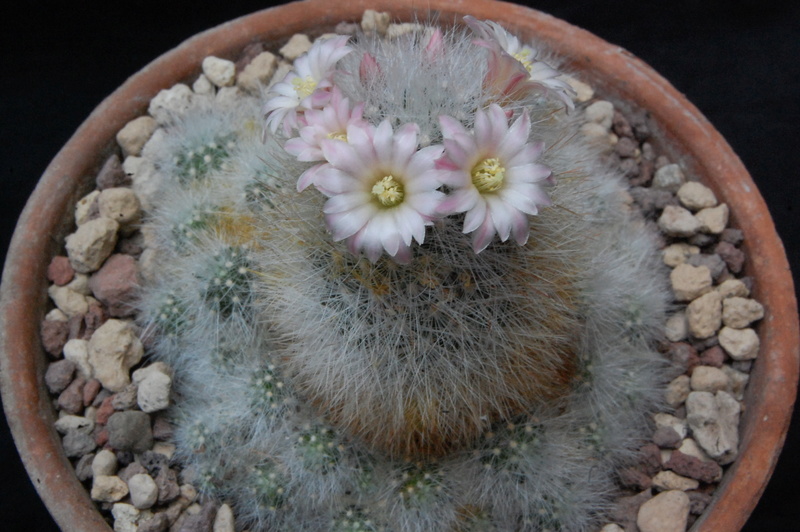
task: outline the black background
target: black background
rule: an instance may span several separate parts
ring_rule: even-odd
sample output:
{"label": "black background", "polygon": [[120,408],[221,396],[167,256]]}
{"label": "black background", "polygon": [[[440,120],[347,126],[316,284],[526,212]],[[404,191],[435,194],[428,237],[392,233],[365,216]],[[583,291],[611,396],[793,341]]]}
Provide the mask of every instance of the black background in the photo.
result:
{"label": "black background", "polygon": [[[800,3],[785,1],[744,1],[708,2],[681,0],[663,2],[591,0],[575,2],[544,0],[527,4],[581,27],[640,56],[687,96],[721,132],[745,164],[769,206],[798,282],[800,256],[796,226],[800,183],[799,105],[800,83]],[[269,6],[269,2],[225,1],[207,4],[182,0],[166,2],[32,2],[19,5],[16,17],[4,12],[0,26],[2,63],[0,73],[0,206],[0,247],[4,258],[15,222],[29,194],[50,160],[97,104],[126,79],[161,54],[196,33],[226,21]],[[48,532],[58,530],[27,479],[3,418],[0,433],[0,528],[12,532],[20,530]],[[796,483],[800,475],[800,417],[796,412],[785,449],[762,500],[745,528],[747,532],[800,530],[800,504]]]}

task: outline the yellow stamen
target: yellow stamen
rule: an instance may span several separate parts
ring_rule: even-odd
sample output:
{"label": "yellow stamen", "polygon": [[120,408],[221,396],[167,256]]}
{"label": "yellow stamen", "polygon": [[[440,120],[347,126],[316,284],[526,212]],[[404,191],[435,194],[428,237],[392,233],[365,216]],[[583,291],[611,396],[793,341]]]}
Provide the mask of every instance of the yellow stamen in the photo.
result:
{"label": "yellow stamen", "polygon": [[387,175],[375,183],[371,191],[381,204],[386,207],[393,207],[401,203],[404,197],[404,186],[391,175]]}
{"label": "yellow stamen", "polygon": [[532,52],[530,49],[524,49],[519,52],[515,53],[513,57],[523,64],[523,65],[529,73],[531,72],[533,63]]}
{"label": "yellow stamen", "polygon": [[298,77],[292,80],[292,84],[300,99],[304,99],[313,93],[317,86],[317,83],[312,77],[308,76],[306,78],[302,78]]}
{"label": "yellow stamen", "polygon": [[338,140],[342,141],[347,142],[347,137],[346,132],[331,132],[327,134],[327,138],[334,140]]}
{"label": "yellow stamen", "polygon": [[478,191],[482,193],[493,192],[501,188],[504,180],[505,168],[501,166],[498,158],[489,158],[483,160],[472,169],[472,181]]}

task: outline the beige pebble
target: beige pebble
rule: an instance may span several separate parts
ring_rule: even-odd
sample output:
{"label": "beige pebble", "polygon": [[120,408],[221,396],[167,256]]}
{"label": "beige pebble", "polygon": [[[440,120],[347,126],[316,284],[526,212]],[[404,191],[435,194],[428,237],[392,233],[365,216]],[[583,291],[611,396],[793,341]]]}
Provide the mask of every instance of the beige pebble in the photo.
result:
{"label": "beige pebble", "polygon": [[721,329],[718,336],[720,344],[727,353],[735,360],[751,360],[757,357],[760,345],[760,341],[757,334],[752,328],[736,329],[726,326]]}
{"label": "beige pebble", "polygon": [[691,391],[690,378],[685,375],[680,375],[671,381],[668,385],[665,394],[665,399],[668,405],[674,408],[676,408],[683,404]]}
{"label": "beige pebble", "polygon": [[216,89],[214,85],[204,74],[200,74],[192,85],[192,89],[195,94],[205,96],[211,96],[215,95]]}
{"label": "beige pebble", "polygon": [[228,504],[224,504],[219,507],[213,525],[212,532],[235,532],[235,525],[234,516],[231,508]]}
{"label": "beige pebble", "polygon": [[126,124],[116,135],[116,139],[125,157],[132,155],[136,156],[140,155],[143,147],[158,127],[156,120],[150,116],[140,116]]}
{"label": "beige pebble", "polygon": [[749,291],[744,283],[737,279],[727,279],[714,289],[724,298],[735,297],[749,297]]}
{"label": "beige pebble", "polygon": [[568,75],[563,74],[556,79],[564,80],[576,92],[575,101],[582,103],[589,101],[594,97],[594,91],[590,85],[578,79]]}
{"label": "beige pebble", "polygon": [[677,196],[682,205],[691,210],[696,211],[717,206],[717,199],[712,190],[698,182],[690,182],[683,183],[677,192]]}
{"label": "beige pebble", "polygon": [[669,236],[678,237],[689,237],[695,234],[701,229],[702,225],[700,221],[689,211],[682,207],[667,204],[657,222],[660,229]]}
{"label": "beige pebble", "polygon": [[690,500],[688,495],[680,490],[669,490],[659,494],[642,504],[637,515],[637,525],[642,532],[685,532],[690,508]]}
{"label": "beige pebble", "polygon": [[686,418],[695,440],[708,455],[722,465],[730,463],[738,456],[739,431],[739,419],[741,411],[741,405],[735,398],[725,391],[719,391],[715,394],[708,392],[696,391],[689,394],[686,403],[687,414]]}
{"label": "beige pebble", "polygon": [[729,209],[727,205],[723,203],[716,207],[703,209],[695,214],[695,218],[699,221],[700,225],[699,231],[712,234],[720,234],[727,227],[729,218]]}
{"label": "beige pebble", "polygon": [[294,34],[284,46],[279,50],[280,54],[288,60],[293,61],[305,53],[311,48],[312,44],[308,36],[304,34]]}
{"label": "beige pebble", "polygon": [[141,206],[138,198],[132,189],[124,187],[115,187],[103,190],[98,197],[98,206],[100,215],[106,218],[114,220],[122,226],[126,226],[137,223],[140,219],[141,213]]}
{"label": "beige pebble", "polygon": [[107,449],[103,449],[96,454],[92,462],[91,466],[93,477],[108,476],[112,476],[116,474],[118,465],[118,461],[115,453]]}
{"label": "beige pebble", "polygon": [[75,291],[65,286],[51,285],[48,289],[48,294],[50,298],[55,304],[66,316],[70,317],[80,316],[84,314],[88,311],[89,305],[86,296]]}
{"label": "beige pebble", "polygon": [[729,327],[737,329],[742,329],[747,327],[752,323],[764,317],[764,308],[761,304],[754,300],[740,297],[730,297],[723,301],[722,319],[724,324]]}
{"label": "beige pebble", "polygon": [[655,189],[666,190],[673,192],[677,192],[686,181],[685,175],[678,164],[667,164],[655,171],[651,187]]}
{"label": "beige pebble", "polygon": [[677,301],[691,301],[711,291],[713,283],[710,270],[705,266],[694,266],[687,264],[682,264],[674,268],[670,274],[670,278],[674,295]]}
{"label": "beige pebble", "polygon": [[89,341],[88,348],[89,363],[92,367],[94,375],[107,389],[113,392],[118,392],[124,389],[130,382],[129,369],[141,361],[144,351],[142,343],[134,333],[130,322],[116,319],[109,319],[99,328],[94,333]]}
{"label": "beige pebble", "polygon": [[235,65],[232,61],[212,56],[207,56],[202,62],[202,69],[203,73],[211,83],[218,87],[225,87],[233,85],[235,78]]}
{"label": "beige pebble", "polygon": [[376,32],[382,35],[386,33],[391,22],[391,15],[387,12],[378,12],[367,8],[362,16],[361,25],[363,32]]}
{"label": "beige pebble", "polygon": [[677,490],[686,491],[696,489],[699,487],[699,481],[679,475],[671,471],[661,471],[653,477],[652,481],[654,487],[661,491],[670,490]]}
{"label": "beige pebble", "polygon": [[119,225],[116,221],[102,217],[89,221],[78,227],[77,231],[66,237],[66,248],[70,263],[74,270],[81,273],[89,273],[97,270],[111,253],[117,241]]}
{"label": "beige pebble", "polygon": [[684,263],[692,256],[700,253],[700,247],[695,246],[684,243],[676,243],[668,246],[663,250],[662,255],[663,262],[668,266],[673,268]]}
{"label": "beige pebble", "polygon": [[94,190],[82,198],[76,203],[74,211],[74,217],[76,225],[80,226],[89,221],[89,218],[92,205],[100,194],[100,190]]}
{"label": "beige pebble", "polygon": [[668,340],[672,342],[678,342],[687,338],[688,334],[688,323],[685,312],[680,311],[676,313],[668,318],[665,327],[665,334]]}
{"label": "beige pebble", "polygon": [[143,514],[131,504],[123,503],[115,503],[112,507],[111,512],[114,518],[114,532],[138,532],[138,523]]}
{"label": "beige pebble", "polygon": [[103,475],[94,477],[91,492],[91,498],[96,501],[103,502],[116,502],[124,498],[129,492],[127,484],[122,479],[117,476],[110,476]]}
{"label": "beige pebble", "polygon": [[267,86],[277,67],[278,60],[276,56],[269,52],[265,51],[256,56],[239,74],[237,78],[237,85],[244,91],[253,94],[259,94],[262,88]]}
{"label": "beige pebble", "polygon": [[722,300],[720,294],[714,291],[711,291],[695,299],[687,306],[686,313],[689,331],[693,337],[700,339],[705,339],[714,336],[720,328],[722,323]]}
{"label": "beige pebble", "polygon": [[588,122],[596,123],[602,126],[605,131],[606,132],[610,131],[613,121],[614,111],[614,107],[611,102],[603,100],[599,100],[586,107],[585,116]]}
{"label": "beige pebble", "polygon": [[693,391],[702,391],[714,393],[721,390],[728,390],[731,384],[729,379],[723,370],[715,367],[701,365],[694,368],[691,377],[691,387]]}
{"label": "beige pebble", "polygon": [[685,438],[688,433],[688,426],[685,420],[663,412],[654,414],[653,418],[657,427],[667,427],[673,429],[681,438]]}

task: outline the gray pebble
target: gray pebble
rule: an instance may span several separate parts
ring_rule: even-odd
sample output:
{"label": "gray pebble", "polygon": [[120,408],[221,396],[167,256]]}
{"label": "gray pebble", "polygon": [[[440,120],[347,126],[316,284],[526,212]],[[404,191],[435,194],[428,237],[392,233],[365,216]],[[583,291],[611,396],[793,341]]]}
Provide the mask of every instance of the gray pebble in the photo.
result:
{"label": "gray pebble", "polygon": [[113,448],[124,451],[131,451],[135,453],[142,453],[152,448],[153,440],[150,424],[150,418],[148,414],[138,411],[126,411],[113,414],[108,420],[107,427],[109,438],[108,442]]}
{"label": "gray pebble", "polygon": [[72,381],[76,366],[71,360],[60,360],[50,364],[45,374],[45,382],[51,394],[59,394],[67,388]]}
{"label": "gray pebble", "polygon": [[66,455],[70,458],[78,458],[90,453],[97,447],[94,439],[91,435],[79,430],[69,430],[62,440],[62,444]]}

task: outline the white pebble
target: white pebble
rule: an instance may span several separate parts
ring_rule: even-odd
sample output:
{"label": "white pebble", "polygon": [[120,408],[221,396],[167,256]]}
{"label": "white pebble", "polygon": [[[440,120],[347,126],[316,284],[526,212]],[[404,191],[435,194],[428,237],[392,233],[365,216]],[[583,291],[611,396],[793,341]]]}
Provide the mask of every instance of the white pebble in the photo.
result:
{"label": "white pebble", "polygon": [[235,65],[232,61],[212,56],[208,56],[203,60],[202,65],[203,74],[217,87],[225,87],[233,85],[235,78]]}
{"label": "white pebble", "polygon": [[158,499],[158,487],[152,477],[147,474],[135,474],[128,481],[128,485],[133,506],[138,509],[146,509],[152,507]]}
{"label": "white pebble", "polygon": [[728,393],[724,391],[720,391],[715,394],[709,392],[697,391],[690,393],[686,401],[687,415],[687,422],[693,434],[695,440],[707,454],[721,464],[727,464],[732,462],[738,454],[738,432],[741,407],[738,401]]}
{"label": "white pebble", "polygon": [[93,477],[96,478],[102,476],[112,476],[116,474],[118,466],[118,461],[115,453],[105,449],[97,453],[94,458],[91,466]]}
{"label": "white pebble", "polygon": [[678,164],[668,164],[655,171],[651,187],[655,189],[667,190],[671,192],[677,192],[686,181],[685,175]]}
{"label": "white pebble", "polygon": [[720,344],[727,353],[735,360],[752,360],[757,357],[760,344],[759,338],[756,333],[752,328],[740,329],[736,329],[726,326],[721,329],[718,336]]}

